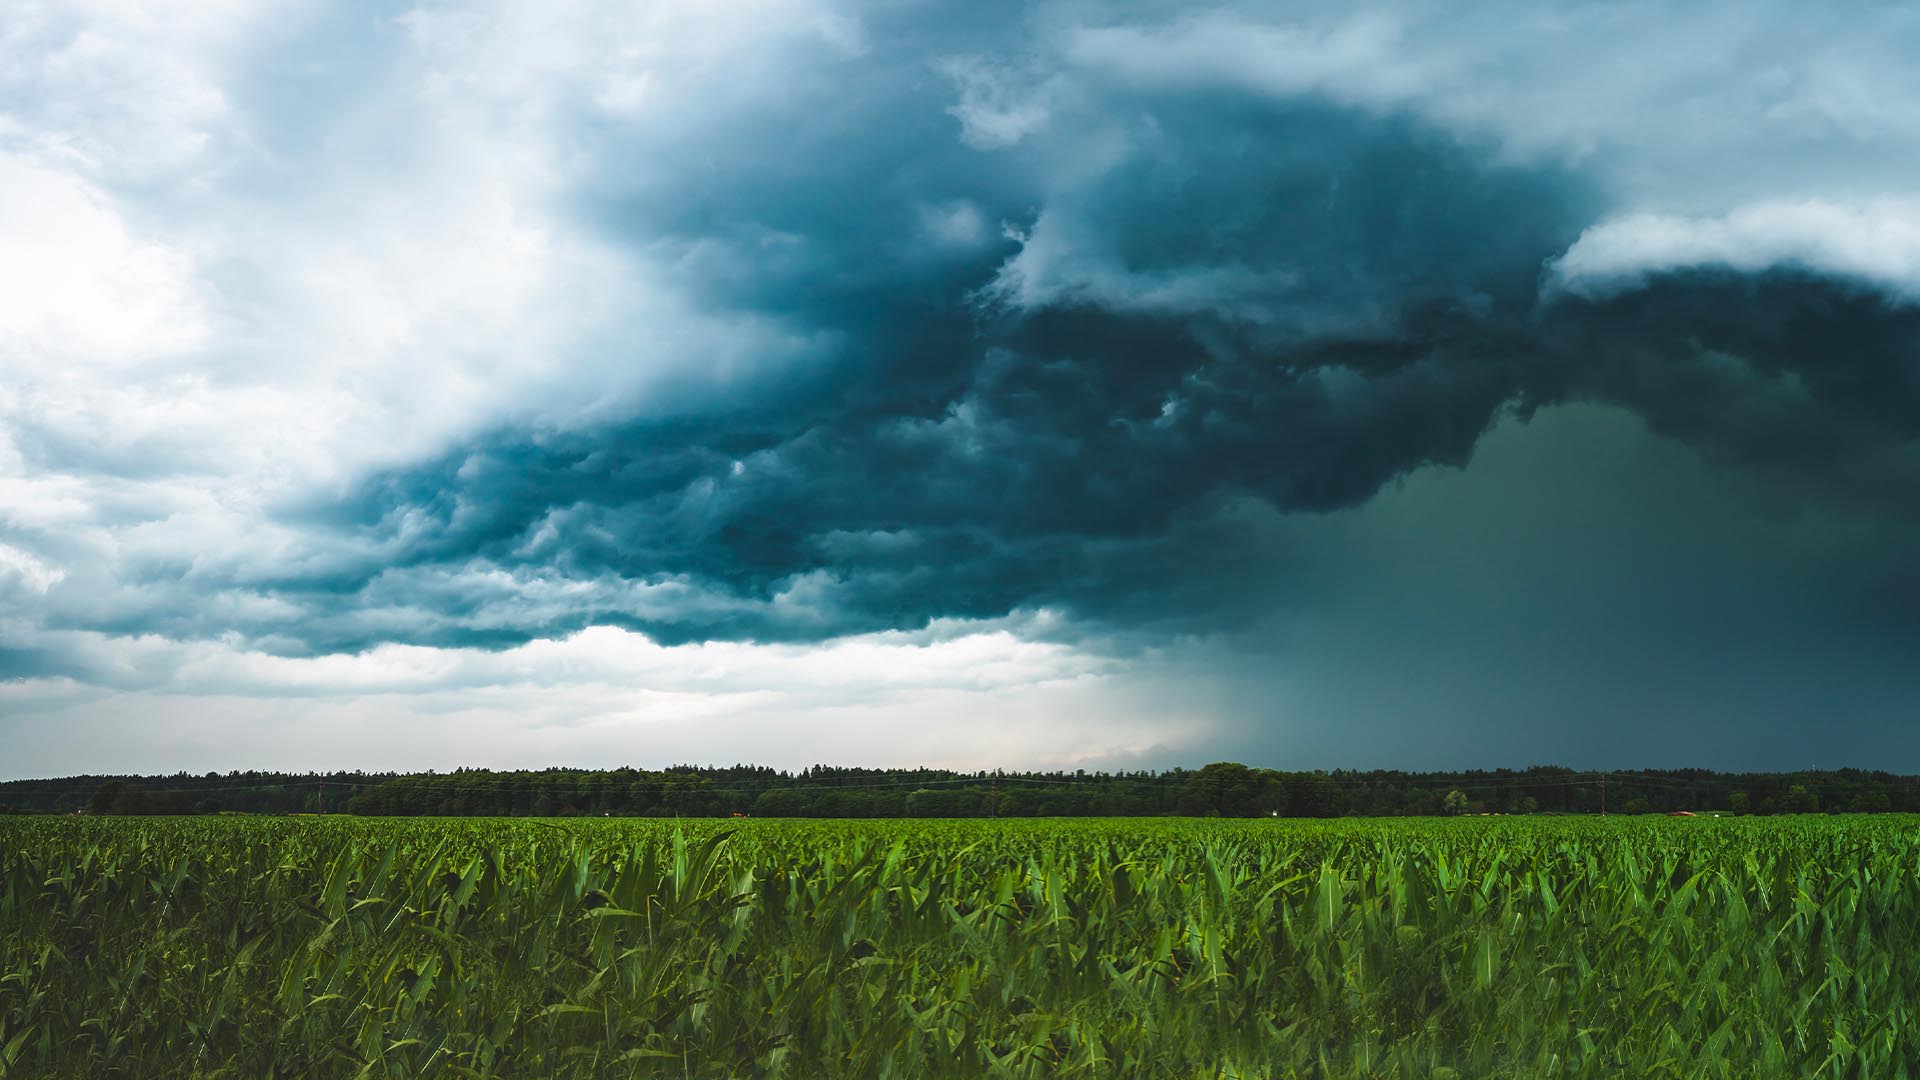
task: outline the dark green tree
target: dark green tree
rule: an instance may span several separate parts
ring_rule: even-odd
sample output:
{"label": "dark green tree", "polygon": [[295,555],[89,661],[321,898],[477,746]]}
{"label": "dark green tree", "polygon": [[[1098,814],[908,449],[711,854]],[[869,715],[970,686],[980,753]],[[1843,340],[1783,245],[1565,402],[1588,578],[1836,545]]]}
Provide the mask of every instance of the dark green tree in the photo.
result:
{"label": "dark green tree", "polygon": [[1886,791],[1876,788],[1859,791],[1847,804],[1847,811],[1855,813],[1885,813],[1891,810],[1891,801]]}
{"label": "dark green tree", "polygon": [[1278,775],[1266,770],[1255,770],[1239,763],[1215,762],[1190,775],[1182,786],[1177,801],[1178,812],[1192,816],[1245,817],[1263,815],[1279,808],[1287,795]]}
{"label": "dark green tree", "polygon": [[1292,774],[1285,779],[1286,815],[1293,817],[1321,818],[1339,816],[1344,810],[1344,799],[1338,784],[1325,773],[1314,772]]}
{"label": "dark green tree", "polygon": [[94,814],[114,814],[126,812],[129,796],[133,789],[125,781],[112,780],[99,785],[88,805],[88,812]]}

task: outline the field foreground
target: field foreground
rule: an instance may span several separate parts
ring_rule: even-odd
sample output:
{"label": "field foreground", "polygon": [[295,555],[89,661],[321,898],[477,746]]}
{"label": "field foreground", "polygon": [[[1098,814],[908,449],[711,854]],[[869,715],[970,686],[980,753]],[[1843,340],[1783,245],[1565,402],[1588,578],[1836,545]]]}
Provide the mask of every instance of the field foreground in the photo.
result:
{"label": "field foreground", "polygon": [[951,822],[0,818],[0,1076],[13,1077],[737,1077],[1704,1077],[1920,1075],[1920,1054],[1908,1011],[1920,988],[1920,818],[1873,818]]}

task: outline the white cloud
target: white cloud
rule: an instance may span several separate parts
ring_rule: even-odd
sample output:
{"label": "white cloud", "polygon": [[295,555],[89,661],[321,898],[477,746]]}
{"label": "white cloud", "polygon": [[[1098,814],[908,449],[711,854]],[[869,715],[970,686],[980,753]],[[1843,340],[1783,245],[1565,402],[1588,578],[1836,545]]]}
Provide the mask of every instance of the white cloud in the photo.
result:
{"label": "white cloud", "polygon": [[1374,107],[1389,107],[1415,100],[1431,89],[1437,76],[1433,63],[1402,43],[1400,23],[1391,16],[1370,13],[1325,26],[1278,26],[1249,22],[1233,15],[1202,14],[1165,27],[1098,26],[1073,29],[1066,36],[1063,52],[1067,61],[1078,68],[1138,85],[1172,87],[1227,84],[1283,98],[1321,92],[1342,101]]}
{"label": "white cloud", "polygon": [[[654,765],[745,760],[794,768],[824,760],[965,767],[1096,765],[1153,751],[1163,758],[1210,735],[1207,722],[1136,691],[1139,664],[1025,636],[1034,628],[1018,620],[1005,623],[943,623],[923,632],[862,635],[813,646],[721,642],[664,647],[639,634],[603,627],[494,653],[388,645],[359,654],[290,659],[246,651],[225,643],[72,634],[63,646],[88,654],[95,685],[117,677],[136,690],[105,693],[59,677],[0,684],[8,775],[47,774],[85,768],[154,771],[238,767],[447,768],[460,765],[520,766],[549,763]],[[97,743],[81,764],[60,731],[82,723]]]}
{"label": "white cloud", "polygon": [[[311,4],[197,5],[192,13],[136,2],[29,8],[0,35],[0,324],[0,367],[15,375],[17,423],[72,443],[95,443],[103,431],[160,471],[224,461],[224,484],[255,496],[343,483],[367,469],[416,459],[476,430],[511,422],[565,428],[625,412],[671,382],[678,396],[811,353],[818,345],[755,317],[706,310],[678,281],[674,251],[657,260],[604,242],[563,204],[573,160],[572,115],[621,81],[646,85],[651,106],[622,115],[635,142],[678,138],[689,112],[746,92],[738,68],[786,64],[790,52],[845,59],[865,48],[859,22],[813,0],[768,0],[696,10],[660,5],[429,5],[398,21],[358,20],[346,42],[321,41],[288,76],[322,74],[294,118],[259,93],[249,69],[304,33],[334,35]],[[379,45],[396,49],[388,64],[347,71],[325,49]],[[190,352],[188,361],[96,376],[76,371]],[[148,433],[147,418],[171,412],[179,422]]]}
{"label": "white cloud", "polygon": [[147,358],[177,354],[204,342],[210,331],[189,256],[179,248],[132,234],[103,192],[79,178],[0,151],[0,369],[18,379],[24,370],[81,366],[118,368]]}
{"label": "white cloud", "polygon": [[1776,268],[1790,268],[1852,280],[1907,300],[1920,300],[1920,202],[1881,200],[1852,206],[1818,200],[1751,204],[1717,216],[1633,214],[1591,226],[1551,267],[1551,285],[1583,295],[1601,295],[1637,287],[1649,274],[1690,269],[1717,269],[1749,274]]}
{"label": "white cloud", "polygon": [[1076,78],[1146,89],[1231,89],[1288,101],[1308,96],[1382,112],[1405,112],[1533,163],[1574,163],[1613,198],[1665,211],[1720,212],[1737,203],[1784,197],[1848,198],[1907,189],[1920,162],[1920,73],[1907,59],[1920,44],[1920,22],[1882,10],[1877,17],[1837,19],[1804,4],[1715,2],[1675,7],[1653,2],[1594,5],[1491,3],[1467,7],[1424,0],[1403,0],[1356,15],[1337,7],[1289,11],[1281,18],[1267,5],[1225,4],[1160,22],[1052,23],[1049,45]]}
{"label": "white cloud", "polygon": [[0,543],[0,596],[16,590],[42,595],[65,576],[65,572],[49,566],[45,562],[24,551]]}
{"label": "white cloud", "polygon": [[960,99],[947,111],[961,123],[961,139],[981,151],[1007,149],[1047,129],[1051,118],[1047,84],[1025,74],[1004,68],[980,57],[966,56],[945,58],[937,62],[934,68],[954,82]]}

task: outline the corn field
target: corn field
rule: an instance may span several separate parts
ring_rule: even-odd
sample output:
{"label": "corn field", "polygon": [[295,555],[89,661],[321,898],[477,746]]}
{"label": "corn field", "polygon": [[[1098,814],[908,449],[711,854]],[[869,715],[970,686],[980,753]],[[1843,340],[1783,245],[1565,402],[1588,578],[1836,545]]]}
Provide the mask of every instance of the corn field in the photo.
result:
{"label": "corn field", "polygon": [[1901,1077],[1920,1074],[1909,1004],[1920,1000],[1920,818],[1791,818],[1256,821],[686,822],[290,818],[0,819],[0,1077],[104,1077]]}

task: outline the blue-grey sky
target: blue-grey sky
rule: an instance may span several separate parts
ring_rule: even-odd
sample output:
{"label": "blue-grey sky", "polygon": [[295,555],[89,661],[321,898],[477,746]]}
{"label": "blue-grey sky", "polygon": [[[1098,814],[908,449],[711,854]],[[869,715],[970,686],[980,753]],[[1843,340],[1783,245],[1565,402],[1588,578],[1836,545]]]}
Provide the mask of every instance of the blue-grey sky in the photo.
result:
{"label": "blue-grey sky", "polygon": [[791,0],[402,4],[26,2],[0,20],[0,773],[721,762],[1139,767],[1233,758],[1277,766],[1920,767],[1920,355],[1920,12],[1891,5],[1011,3]]}

